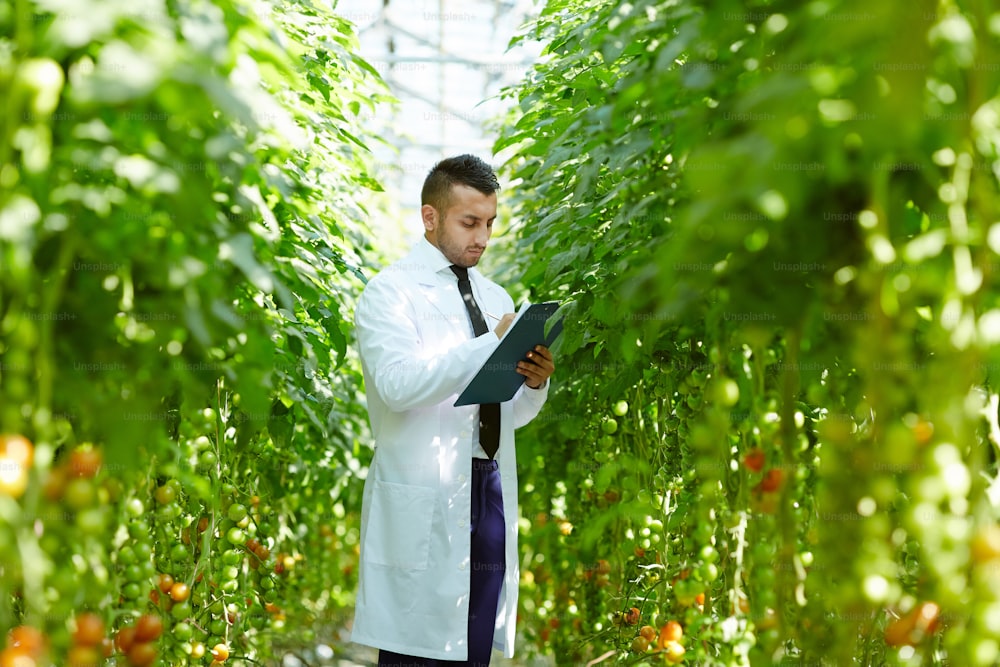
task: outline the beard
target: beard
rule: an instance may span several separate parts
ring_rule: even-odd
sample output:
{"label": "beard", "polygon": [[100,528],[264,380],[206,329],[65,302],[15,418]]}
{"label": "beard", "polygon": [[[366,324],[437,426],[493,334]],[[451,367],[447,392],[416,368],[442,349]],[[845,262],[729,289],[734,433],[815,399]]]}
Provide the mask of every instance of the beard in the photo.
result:
{"label": "beard", "polygon": [[[453,238],[448,231],[448,227],[442,223],[439,228],[439,232],[437,237],[438,247],[444,256],[453,264],[467,268],[477,265],[482,253],[486,248],[473,245],[464,245],[456,239]],[[477,250],[481,252],[478,254],[473,251]]]}

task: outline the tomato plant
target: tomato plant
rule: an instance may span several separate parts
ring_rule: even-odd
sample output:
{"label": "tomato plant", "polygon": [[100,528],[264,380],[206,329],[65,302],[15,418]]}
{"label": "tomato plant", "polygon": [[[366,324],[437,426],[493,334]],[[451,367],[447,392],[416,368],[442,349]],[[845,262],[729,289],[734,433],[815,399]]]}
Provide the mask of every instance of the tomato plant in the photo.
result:
{"label": "tomato plant", "polygon": [[0,517],[0,630],[12,632],[1,648],[4,664],[30,654],[38,664],[204,664],[215,646],[215,661],[265,660],[314,642],[313,626],[343,622],[354,583],[361,483],[352,474],[366,464],[359,442],[366,429],[358,362],[348,355],[350,312],[368,267],[379,262],[369,245],[364,194],[378,190],[365,142],[376,141],[362,117],[388,98],[375,70],[358,56],[354,28],[327,7],[289,0],[261,6],[243,1],[152,3],[139,8],[88,0],[55,11],[51,3],[17,0],[0,8],[0,175]]}
{"label": "tomato plant", "polygon": [[[805,2],[611,2],[551,0],[519,39],[541,39],[545,55],[524,82],[506,91],[515,104],[494,147],[505,158],[517,231],[505,270],[522,277],[525,299],[560,301],[566,326],[556,346],[559,380],[542,417],[519,432],[525,524],[524,631],[539,651],[581,664],[612,652],[624,664],[754,665],[759,664],[994,664],[1000,650],[980,613],[998,602],[993,537],[1000,507],[990,490],[997,482],[997,272],[998,132],[999,79],[994,10],[977,3]],[[633,607],[652,628],[674,620],[684,633],[668,652],[642,653],[641,634],[619,620]],[[546,624],[556,609],[563,623],[556,630]]]}

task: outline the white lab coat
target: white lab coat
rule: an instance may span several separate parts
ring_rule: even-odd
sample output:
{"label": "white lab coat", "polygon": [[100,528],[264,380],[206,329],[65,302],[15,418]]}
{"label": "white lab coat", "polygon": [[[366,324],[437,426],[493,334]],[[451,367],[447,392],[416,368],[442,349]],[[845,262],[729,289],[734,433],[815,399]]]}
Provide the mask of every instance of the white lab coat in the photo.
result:
{"label": "white lab coat", "polygon": [[[471,464],[478,406],[452,407],[455,400],[500,341],[492,332],[474,338],[469,317],[447,258],[422,237],[406,257],[381,271],[367,284],[355,312],[375,452],[363,493],[359,579],[352,636],[354,642],[407,655],[449,660],[467,660],[470,551]],[[547,397],[548,382],[536,391],[523,384],[512,400],[502,403],[500,445],[496,457],[500,470],[506,529],[506,573],[499,601],[493,645],[508,657],[513,656],[519,578],[517,531],[518,512],[514,430],[535,418]],[[479,309],[498,315],[515,310],[511,297],[473,267],[468,271]],[[492,331],[496,321],[485,317]]]}

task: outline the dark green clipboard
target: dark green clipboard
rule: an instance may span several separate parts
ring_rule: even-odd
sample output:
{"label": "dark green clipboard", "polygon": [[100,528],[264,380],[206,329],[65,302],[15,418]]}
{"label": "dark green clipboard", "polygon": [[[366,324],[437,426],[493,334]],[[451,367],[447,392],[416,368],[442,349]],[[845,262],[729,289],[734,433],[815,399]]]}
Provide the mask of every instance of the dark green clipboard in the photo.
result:
{"label": "dark green clipboard", "polygon": [[562,319],[555,323],[546,337],[545,326],[547,321],[558,309],[560,303],[553,301],[523,306],[522,311],[501,340],[499,345],[484,363],[477,374],[457,399],[454,406],[488,403],[501,403],[511,399],[526,378],[516,371],[516,366],[535,345],[542,344],[549,348],[562,331]]}

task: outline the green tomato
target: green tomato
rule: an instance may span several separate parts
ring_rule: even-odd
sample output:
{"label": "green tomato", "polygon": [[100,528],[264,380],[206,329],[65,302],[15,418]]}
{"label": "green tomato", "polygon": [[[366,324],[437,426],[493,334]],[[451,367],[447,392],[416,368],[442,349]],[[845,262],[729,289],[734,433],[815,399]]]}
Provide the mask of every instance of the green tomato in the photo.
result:
{"label": "green tomato", "polygon": [[170,557],[172,561],[179,562],[184,561],[188,559],[190,555],[190,552],[186,545],[179,543],[170,548]]}
{"label": "green tomato", "polygon": [[238,523],[244,520],[248,515],[247,509],[244,505],[236,503],[230,506],[227,515],[229,519],[235,523]]}
{"label": "green tomato", "polygon": [[142,589],[139,583],[131,582],[122,587],[122,596],[129,600],[137,600],[142,594]]}
{"label": "green tomato", "polygon": [[214,468],[218,462],[218,457],[212,450],[205,450],[199,456],[199,467],[206,469]]}
{"label": "green tomato", "polygon": [[141,519],[136,519],[138,520],[128,522],[127,528],[129,535],[135,539],[147,538],[150,533],[149,523]]}
{"label": "green tomato", "polygon": [[234,549],[229,549],[224,551],[221,557],[223,564],[227,566],[235,566],[240,564],[243,559],[243,555],[238,551]]}
{"label": "green tomato", "polygon": [[137,558],[136,553],[133,547],[129,545],[125,545],[119,549],[118,554],[117,562],[122,565],[126,566],[134,564],[137,562]]}
{"label": "green tomato", "polygon": [[157,503],[161,505],[166,505],[173,502],[177,496],[177,490],[174,486],[167,484],[163,484],[155,490],[154,497]]}
{"label": "green tomato", "polygon": [[608,417],[603,420],[601,424],[601,428],[603,432],[607,435],[611,435],[617,432],[618,428],[618,424],[616,420],[612,418]]}
{"label": "green tomato", "polygon": [[174,604],[170,612],[172,617],[177,620],[184,620],[190,618],[192,614],[192,608],[190,603],[186,601]]}
{"label": "green tomato", "polygon": [[240,545],[244,543],[246,538],[243,530],[237,527],[233,527],[226,532],[226,538],[229,543],[233,545]]}
{"label": "green tomato", "polygon": [[713,582],[718,578],[719,574],[718,567],[712,562],[702,564],[698,571],[701,580],[705,582]]}
{"label": "green tomato", "polygon": [[145,510],[144,506],[141,500],[137,498],[130,498],[125,504],[126,515],[131,518],[138,518],[142,516]]}
{"label": "green tomato", "polygon": [[715,384],[713,390],[714,398],[717,403],[726,407],[732,407],[739,401],[739,388],[737,383],[730,378],[721,378]]}
{"label": "green tomato", "polygon": [[74,479],[67,484],[64,490],[64,499],[68,506],[73,509],[78,511],[88,508],[96,501],[97,497],[96,491],[90,479],[80,477]]}
{"label": "green tomato", "polygon": [[136,556],[138,562],[148,562],[152,557],[152,547],[150,543],[144,541],[142,542],[138,542],[133,546]]}
{"label": "green tomato", "polygon": [[613,410],[614,414],[618,417],[623,417],[628,413],[629,404],[624,400],[620,400],[614,405]]}

